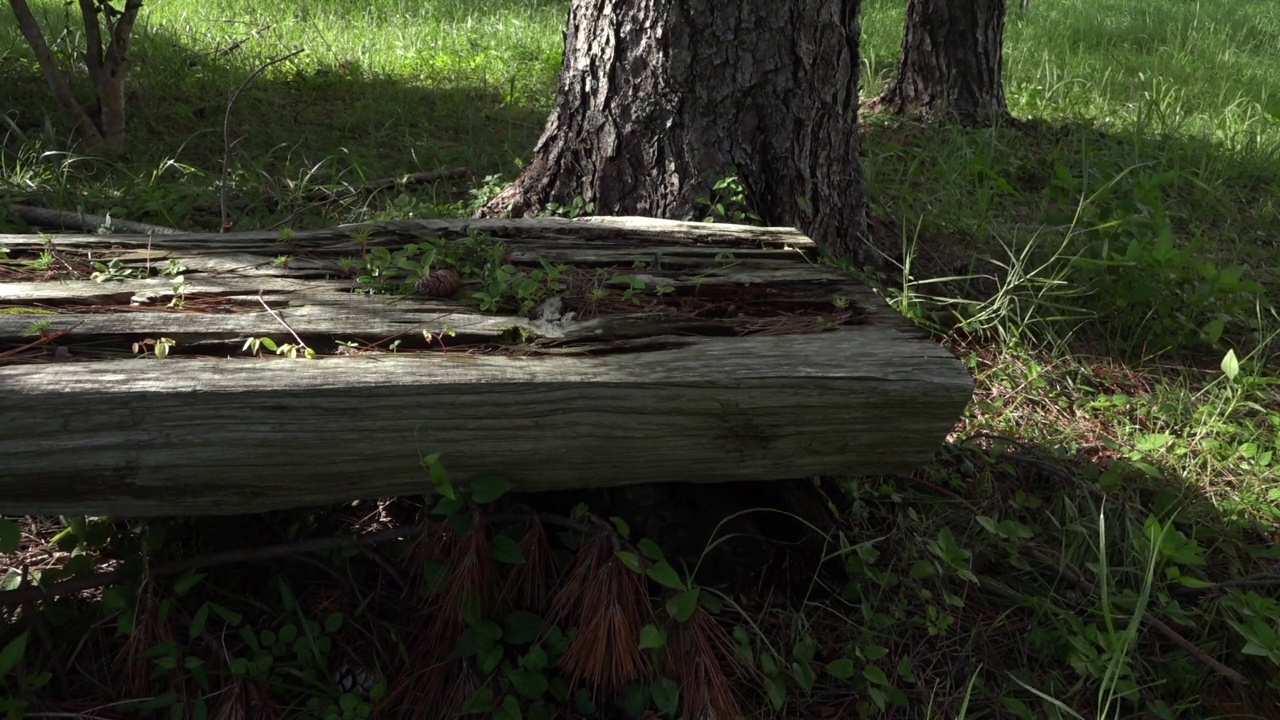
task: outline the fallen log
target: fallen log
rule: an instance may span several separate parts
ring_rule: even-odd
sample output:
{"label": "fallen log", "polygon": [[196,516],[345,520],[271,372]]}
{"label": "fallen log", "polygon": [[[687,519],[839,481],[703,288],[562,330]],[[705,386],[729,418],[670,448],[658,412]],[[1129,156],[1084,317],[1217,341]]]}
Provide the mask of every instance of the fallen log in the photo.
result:
{"label": "fallen log", "polygon": [[[231,514],[430,491],[422,459],[434,452],[458,484],[483,474],[501,474],[522,490],[615,486],[660,481],[711,482],[907,472],[930,459],[971,398],[972,381],[962,364],[851,277],[809,261],[815,245],[795,230],[624,218],[396,221],[293,233],[0,236],[0,367],[0,513],[137,515]],[[440,298],[425,277],[453,262],[461,284]]]}

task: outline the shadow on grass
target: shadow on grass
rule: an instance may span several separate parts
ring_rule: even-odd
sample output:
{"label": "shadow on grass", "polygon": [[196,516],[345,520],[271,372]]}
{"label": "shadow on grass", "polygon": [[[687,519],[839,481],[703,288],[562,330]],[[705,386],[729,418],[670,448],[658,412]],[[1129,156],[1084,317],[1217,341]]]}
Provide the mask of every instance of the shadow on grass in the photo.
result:
{"label": "shadow on grass", "polygon": [[1280,267],[1280,134],[1273,146],[1231,149],[1202,138],[1109,131],[1089,122],[1031,120],[1014,127],[972,131],[914,123],[882,115],[869,115],[863,123],[864,166],[874,213],[888,219],[875,241],[883,253],[898,263],[910,259],[914,293],[922,298],[921,312],[947,312],[947,300],[1000,298],[1006,305],[984,322],[1014,333],[1056,323],[1061,338],[1072,324],[1054,318],[1073,315],[1095,318],[1094,331],[1072,334],[1074,350],[1092,352],[1125,345],[1129,358],[1148,356],[1164,348],[1190,347],[1218,334],[1247,350],[1265,340],[1265,329],[1256,327],[1257,303],[1280,290],[1275,268]]}
{"label": "shadow on grass", "polygon": [[[468,167],[476,178],[514,169],[513,160],[528,155],[545,122],[546,110],[500,86],[471,84],[454,76],[414,79],[381,76],[365,70],[357,59],[319,66],[304,55],[266,70],[236,97],[230,124],[234,216],[244,217],[240,230],[289,215],[275,204],[302,183],[351,182],[454,167]],[[224,150],[224,120],[230,96],[258,66],[239,49],[192,47],[187,38],[156,32],[141,24],[135,31],[133,69],[128,87],[128,151],[114,165],[82,159],[65,174],[54,170],[44,199],[63,203],[62,208],[102,213],[110,209],[133,220],[197,229],[217,227],[217,188]],[[44,149],[66,148],[70,124],[61,120],[51,96],[7,10],[0,21],[0,109],[30,138],[44,138]],[[83,103],[91,97],[81,70],[70,76]],[[555,75],[536,81],[553,88]],[[533,65],[527,71],[548,70],[544,65]]]}

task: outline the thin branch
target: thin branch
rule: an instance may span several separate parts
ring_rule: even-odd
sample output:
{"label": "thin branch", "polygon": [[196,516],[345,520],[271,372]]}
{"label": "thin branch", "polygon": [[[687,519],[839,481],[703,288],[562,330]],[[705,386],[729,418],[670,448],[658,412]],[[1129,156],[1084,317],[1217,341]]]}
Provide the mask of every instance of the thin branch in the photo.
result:
{"label": "thin branch", "polygon": [[[306,50],[301,48],[292,52],[269,61],[259,67],[245,79],[239,87],[232,93],[227,104],[224,119],[224,148],[220,186],[220,199],[221,229],[224,233],[229,230],[226,195],[231,151],[230,125],[233,106],[240,94],[261,74],[271,66],[285,61],[302,53]],[[25,2],[25,0],[9,0],[13,2]]]}
{"label": "thin branch", "polygon": [[258,298],[260,302],[267,312],[292,335],[299,345],[304,348],[308,347],[292,327],[285,321],[281,315],[267,304],[260,291]]}
{"label": "thin branch", "polygon": [[59,105],[71,118],[76,124],[86,144],[92,147],[102,146],[104,139],[98,128],[75,98],[58,67],[55,59],[26,0],[8,0],[18,22],[19,28],[26,39]]}
{"label": "thin branch", "polygon": [[126,0],[125,9],[115,24],[112,33],[112,43],[107,52],[107,59],[108,63],[115,61],[122,63],[128,63],[127,56],[131,41],[133,30],[137,16],[143,5],[142,0]]}
{"label": "thin branch", "polygon": [[97,0],[79,0],[80,11],[84,22],[86,47],[85,60],[89,75],[96,92],[100,95],[104,84],[103,71],[103,49],[99,13]]}
{"label": "thin branch", "polygon": [[[18,204],[9,204],[8,211],[31,225],[76,230],[87,233],[94,233],[108,221],[108,217],[84,213],[35,207]],[[167,227],[114,218],[110,218],[110,225],[133,233],[144,234],[180,234],[179,230]]]}

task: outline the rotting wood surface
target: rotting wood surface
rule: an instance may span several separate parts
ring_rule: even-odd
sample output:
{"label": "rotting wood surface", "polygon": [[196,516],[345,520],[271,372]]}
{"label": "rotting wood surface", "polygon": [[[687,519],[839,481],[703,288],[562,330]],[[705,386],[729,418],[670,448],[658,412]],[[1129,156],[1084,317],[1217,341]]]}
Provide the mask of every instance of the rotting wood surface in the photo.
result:
{"label": "rotting wood surface", "polygon": [[[821,474],[875,474],[907,471],[931,457],[971,396],[972,382],[963,365],[853,279],[806,259],[814,244],[793,230],[626,218],[405,221],[292,233],[189,234],[158,236],[0,236],[0,362],[0,512],[149,515],[237,513],[426,491],[429,486],[419,458],[435,451],[460,483],[480,473],[497,473],[528,490],[670,481],[770,480]],[[432,238],[463,242],[471,232],[501,240],[515,266],[570,265],[570,288],[530,317],[483,312],[459,299],[358,294],[339,270],[339,259]],[[303,342],[321,355],[313,361],[242,351],[247,338]],[[168,358],[134,354],[134,344],[163,337],[173,342]],[[98,282],[87,277],[94,264],[110,262],[123,280]],[[609,292],[591,299],[573,285],[575,276]],[[158,276],[173,261],[185,267],[181,279]],[[624,303],[619,294],[639,282],[645,289]]]}

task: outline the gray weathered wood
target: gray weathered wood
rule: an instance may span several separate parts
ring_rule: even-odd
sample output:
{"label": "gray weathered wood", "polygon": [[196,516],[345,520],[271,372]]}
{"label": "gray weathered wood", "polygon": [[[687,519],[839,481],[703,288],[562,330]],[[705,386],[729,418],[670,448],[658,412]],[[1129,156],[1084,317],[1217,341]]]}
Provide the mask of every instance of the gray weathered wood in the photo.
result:
{"label": "gray weathered wood", "polygon": [[[1,263],[0,290],[0,513],[226,514],[428,491],[420,458],[435,451],[458,481],[494,472],[529,490],[671,481],[771,480],[821,474],[903,473],[930,459],[970,398],[972,382],[963,365],[855,281],[803,259],[813,244],[795,231],[624,218],[398,222],[359,228],[298,232],[285,243],[272,233],[147,236],[0,236],[11,257]],[[355,295],[333,272],[333,261],[366,245],[392,247],[426,237],[458,239],[475,230],[506,240],[514,263],[546,260],[600,268],[646,263],[636,274],[698,294],[708,288],[754,288],[764,305],[780,311],[747,318],[690,317],[642,306],[635,311],[548,321],[482,313],[454,300]],[[184,312],[167,308],[174,281],[160,277],[101,283],[82,278],[31,282],[20,268],[49,241],[62,257],[117,258],[133,267],[162,266],[174,258],[186,265]],[[239,347],[248,336],[294,340],[263,302],[309,343],[352,339],[367,345],[359,354],[306,360],[246,356]],[[158,336],[175,339],[174,354],[163,360],[129,356],[129,343]],[[37,339],[24,334],[37,320],[61,350],[35,356],[14,353]],[[830,302],[834,317],[786,315],[804,303]],[[235,305],[237,312],[190,310],[202,298]],[[426,350],[421,331],[440,334],[450,328],[458,335]],[[392,337],[418,338],[418,349],[385,352]],[[512,326],[524,329],[524,343],[504,345],[503,336]],[[284,267],[271,262],[281,254],[295,258]]]}

